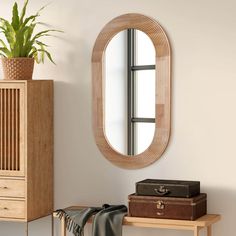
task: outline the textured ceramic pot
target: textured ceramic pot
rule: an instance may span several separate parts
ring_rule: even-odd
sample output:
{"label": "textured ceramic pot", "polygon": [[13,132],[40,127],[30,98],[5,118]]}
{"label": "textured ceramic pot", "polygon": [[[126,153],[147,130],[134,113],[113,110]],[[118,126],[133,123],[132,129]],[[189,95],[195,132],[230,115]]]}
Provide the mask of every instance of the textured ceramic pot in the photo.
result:
{"label": "textured ceramic pot", "polygon": [[30,80],[32,79],[34,64],[34,58],[27,58],[23,57],[21,58],[1,58],[3,70],[4,80]]}

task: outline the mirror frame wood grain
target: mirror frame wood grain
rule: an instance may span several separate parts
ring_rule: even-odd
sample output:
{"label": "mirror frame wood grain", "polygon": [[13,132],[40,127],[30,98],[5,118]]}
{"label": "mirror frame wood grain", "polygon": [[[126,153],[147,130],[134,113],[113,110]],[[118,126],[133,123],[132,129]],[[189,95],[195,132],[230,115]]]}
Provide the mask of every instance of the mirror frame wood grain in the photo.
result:
{"label": "mirror frame wood grain", "polygon": [[[171,50],[169,41],[165,32],[161,26],[152,18],[139,14],[133,13],[118,16],[108,23],[101,31],[97,38],[93,49],[92,58],[92,106],[93,112],[92,116],[93,122],[93,128],[96,144],[105,157],[116,166],[127,169],[133,169],[142,168],[151,164],[161,157],[167,146],[170,138],[171,116]],[[140,30],[147,34],[153,42],[156,52],[156,90],[155,113],[155,131],[153,140],[149,147],[143,152],[134,156],[124,155],[118,152],[110,145],[105,133],[105,119],[104,86],[104,77],[105,73],[104,66],[104,56],[107,45],[114,36],[121,31],[128,29],[128,28],[132,28]]]}

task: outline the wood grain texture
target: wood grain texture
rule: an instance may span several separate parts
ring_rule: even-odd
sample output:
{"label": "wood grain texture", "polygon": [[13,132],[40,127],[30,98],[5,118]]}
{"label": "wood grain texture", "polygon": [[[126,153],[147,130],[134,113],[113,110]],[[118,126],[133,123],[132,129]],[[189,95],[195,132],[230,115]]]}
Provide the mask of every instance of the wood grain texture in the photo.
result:
{"label": "wood grain texture", "polygon": [[[149,165],[156,161],[162,155],[168,144],[170,135],[171,115],[171,101],[170,97],[171,91],[171,51],[169,42],[165,32],[159,24],[153,19],[143,15],[137,14],[127,14],[115,18],[104,27],[98,36],[94,46],[92,57],[92,92],[93,98],[92,102],[93,108],[93,128],[96,144],[104,156],[112,163],[122,168],[131,169],[141,168]],[[104,130],[104,120],[105,116],[104,101],[104,54],[107,46],[111,39],[119,32],[129,28],[134,28],[144,32],[149,36],[153,43],[156,51],[156,96],[155,107],[156,111],[155,116],[156,120],[154,137],[152,142],[146,151],[138,155],[133,158],[127,155],[123,155],[112,148],[107,139]]]}
{"label": "wood grain texture", "polygon": [[24,198],[25,196],[25,182],[22,178],[22,180],[8,179],[0,179],[0,196],[3,197],[11,197],[13,196],[17,198]]}
{"label": "wood grain texture", "polygon": [[207,236],[212,236],[212,226],[210,224],[207,228]]}
{"label": "wood grain texture", "polygon": [[27,218],[29,221],[37,218],[51,214],[53,211],[53,82],[48,80],[49,81],[27,81],[27,122],[26,120],[27,128]]}
{"label": "wood grain texture", "polygon": [[194,228],[194,236],[199,236],[200,228],[196,226]]}
{"label": "wood grain texture", "polygon": [[8,218],[0,217],[0,221],[5,222],[12,222],[23,223],[27,222],[25,218],[16,218],[12,217]]}
{"label": "wood grain texture", "polygon": [[66,226],[65,222],[65,218],[62,218],[61,221],[61,234],[59,235],[64,236],[68,235],[67,234]]}
{"label": "wood grain texture", "polygon": [[[0,199],[2,203],[11,201],[12,211],[5,210],[0,211],[0,220],[4,220],[26,222],[48,215],[52,214],[53,210],[53,81],[45,80],[34,80],[30,81],[0,81],[0,136],[5,138],[0,143],[0,180]],[[23,213],[16,212],[14,216],[13,208],[19,209],[23,209]],[[10,215],[6,216],[7,215],[10,211]]]}
{"label": "wood grain texture", "polygon": [[15,218],[24,219],[25,217],[25,201],[15,200],[0,200],[0,216],[6,218]]}

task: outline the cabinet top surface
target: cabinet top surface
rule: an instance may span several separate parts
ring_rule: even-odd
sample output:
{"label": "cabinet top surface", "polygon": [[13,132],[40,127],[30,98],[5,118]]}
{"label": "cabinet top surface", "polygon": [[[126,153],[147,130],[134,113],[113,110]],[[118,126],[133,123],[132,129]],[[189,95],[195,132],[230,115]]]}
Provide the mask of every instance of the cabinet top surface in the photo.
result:
{"label": "cabinet top surface", "polygon": [[2,80],[1,78],[0,83],[32,83],[39,82],[54,81],[52,80]]}

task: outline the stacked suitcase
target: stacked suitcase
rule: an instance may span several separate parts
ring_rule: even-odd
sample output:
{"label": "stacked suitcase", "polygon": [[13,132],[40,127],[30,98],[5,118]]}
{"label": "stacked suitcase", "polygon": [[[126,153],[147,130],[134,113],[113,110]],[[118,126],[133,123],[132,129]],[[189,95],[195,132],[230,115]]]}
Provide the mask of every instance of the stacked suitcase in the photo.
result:
{"label": "stacked suitcase", "polygon": [[204,193],[200,193],[200,182],[198,181],[165,180],[147,179],[136,183],[136,193],[128,196],[129,216],[136,217],[160,218],[167,219],[190,220],[194,220],[206,214],[207,204],[207,195]]}

